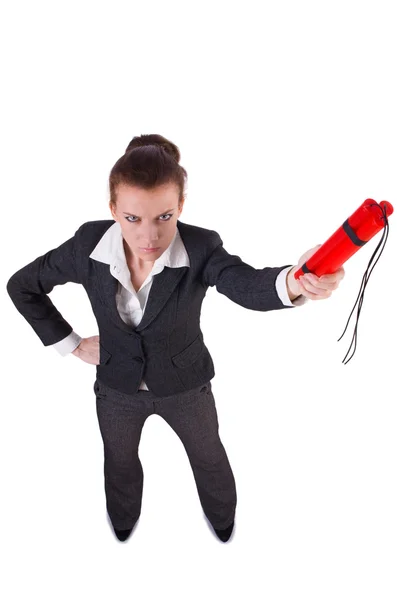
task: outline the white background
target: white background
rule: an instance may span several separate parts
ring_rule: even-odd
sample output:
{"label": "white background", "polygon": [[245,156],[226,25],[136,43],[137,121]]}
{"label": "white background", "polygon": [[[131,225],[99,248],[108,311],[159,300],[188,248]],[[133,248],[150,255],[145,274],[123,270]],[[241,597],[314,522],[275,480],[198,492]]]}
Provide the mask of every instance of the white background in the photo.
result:
{"label": "white background", "polygon": [[[145,476],[141,517],[130,539],[124,544],[116,539],[106,516],[103,476],[103,448],[96,416],[93,384],[96,369],[72,355],[64,357],[43,344],[13,305],[4,286],[14,271],[68,239],[84,221],[109,218],[107,178],[110,170],[134,135],[160,133],[178,145],[189,179],[182,221],[219,231],[226,249],[257,268],[295,264],[305,251],[325,241],[368,197],[397,204],[396,20],[392,2],[344,2],[138,2],[11,2],[1,10],[2,89],[1,102],[2,294],[1,545],[3,551],[1,593],[6,598],[153,598],[194,599],[228,597],[277,600],[395,599],[397,595],[396,376],[396,215],[391,216],[387,245],[369,280],[359,322],[357,352],[347,365],[341,364],[353,336],[356,312],[343,339],[337,343],[353,307],[365,269],[381,237],[381,232],[345,264],[346,277],[329,299],[286,310],[260,312],[244,309],[210,287],[202,308],[202,330],[217,369],[213,387],[223,441],[236,479],[238,498],[235,532],[227,545],[216,539],[203,515],[187,456],[179,439],[160,416],[151,416],[142,431],[140,454]],[[99,333],[84,287],[69,283],[53,290],[50,299],[83,338]]]}

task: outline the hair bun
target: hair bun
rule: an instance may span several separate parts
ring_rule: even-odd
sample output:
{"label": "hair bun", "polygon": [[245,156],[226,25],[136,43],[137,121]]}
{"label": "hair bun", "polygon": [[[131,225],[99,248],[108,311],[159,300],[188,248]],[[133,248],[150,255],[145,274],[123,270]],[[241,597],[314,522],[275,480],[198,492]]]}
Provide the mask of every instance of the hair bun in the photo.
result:
{"label": "hair bun", "polygon": [[136,136],[131,140],[126,149],[125,153],[129,152],[136,148],[147,146],[153,146],[164,150],[168,154],[174,158],[178,163],[180,159],[180,153],[178,147],[173,143],[169,140],[162,136],[158,134],[143,134],[140,136]]}

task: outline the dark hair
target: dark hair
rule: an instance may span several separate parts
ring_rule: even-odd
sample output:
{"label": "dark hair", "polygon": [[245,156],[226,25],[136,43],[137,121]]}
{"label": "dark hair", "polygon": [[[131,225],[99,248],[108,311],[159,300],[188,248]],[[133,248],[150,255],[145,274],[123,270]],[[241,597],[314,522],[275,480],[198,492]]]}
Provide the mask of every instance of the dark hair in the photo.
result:
{"label": "dark hair", "polygon": [[119,158],[111,170],[109,177],[110,202],[116,209],[117,197],[117,188],[120,183],[150,190],[164,184],[175,183],[179,190],[178,205],[183,201],[185,193],[185,186],[187,178],[187,171],[179,164],[180,152],[176,145],[159,134],[146,134],[139,136],[135,136],[129,143],[123,156]]}

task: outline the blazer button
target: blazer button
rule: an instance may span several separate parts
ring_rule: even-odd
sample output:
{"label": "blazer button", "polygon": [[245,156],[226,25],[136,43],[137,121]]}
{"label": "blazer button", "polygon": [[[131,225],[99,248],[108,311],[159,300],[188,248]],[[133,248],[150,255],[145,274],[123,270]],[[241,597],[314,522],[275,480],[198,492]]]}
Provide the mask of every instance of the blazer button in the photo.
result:
{"label": "blazer button", "polygon": [[143,360],[141,357],[136,357],[135,359],[137,362],[141,362],[142,364]]}

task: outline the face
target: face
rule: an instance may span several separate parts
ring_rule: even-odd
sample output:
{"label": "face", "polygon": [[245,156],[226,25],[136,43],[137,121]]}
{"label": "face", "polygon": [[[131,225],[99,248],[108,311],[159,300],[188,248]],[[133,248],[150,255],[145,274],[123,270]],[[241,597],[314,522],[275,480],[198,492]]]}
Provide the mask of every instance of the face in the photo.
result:
{"label": "face", "polygon": [[[124,248],[127,261],[137,267],[143,268],[147,265],[152,266],[154,261],[167,249],[175,234],[177,227],[177,220],[182,211],[183,202],[178,206],[179,191],[176,185],[172,183],[160,186],[153,190],[149,191],[133,186],[119,185],[117,189],[117,207],[116,212],[110,204],[112,216],[121,226]],[[144,248],[157,248],[152,252],[145,252]]]}

